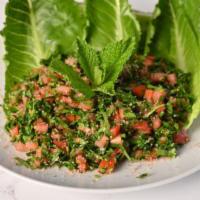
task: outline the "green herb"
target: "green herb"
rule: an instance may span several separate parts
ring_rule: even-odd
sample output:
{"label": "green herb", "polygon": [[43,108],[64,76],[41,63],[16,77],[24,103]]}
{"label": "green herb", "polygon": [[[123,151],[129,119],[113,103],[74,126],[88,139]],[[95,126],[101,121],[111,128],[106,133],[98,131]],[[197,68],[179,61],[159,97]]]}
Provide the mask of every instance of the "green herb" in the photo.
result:
{"label": "green herb", "polygon": [[151,175],[148,173],[144,173],[140,175],[135,178],[143,179]]}
{"label": "green herb", "polygon": [[81,68],[83,68],[84,72],[92,82],[92,86],[93,90],[98,91],[109,94],[113,94],[114,92],[114,85],[119,75],[123,69],[124,64],[126,63],[132,54],[135,47],[135,40],[136,39],[132,38],[130,39],[121,41],[108,44],[103,50],[99,52],[94,50],[94,49],[85,42],[78,41],[78,59],[81,65]]}

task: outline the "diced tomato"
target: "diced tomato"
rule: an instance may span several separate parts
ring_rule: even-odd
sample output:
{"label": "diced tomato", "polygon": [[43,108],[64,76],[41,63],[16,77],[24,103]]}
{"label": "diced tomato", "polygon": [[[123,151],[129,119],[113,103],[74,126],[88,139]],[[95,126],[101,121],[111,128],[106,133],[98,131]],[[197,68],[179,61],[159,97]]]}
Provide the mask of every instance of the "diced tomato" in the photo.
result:
{"label": "diced tomato", "polygon": [[39,120],[35,121],[34,126],[35,131],[40,134],[47,133],[48,129],[48,124],[41,119],[37,119]]}
{"label": "diced tomato", "polygon": [[72,97],[68,97],[62,96],[60,99],[60,100],[62,103],[71,104],[73,102],[71,98]]}
{"label": "diced tomato", "polygon": [[33,94],[34,97],[38,100],[40,100],[50,95],[51,94],[51,90],[50,87],[46,86],[45,86],[43,87],[42,87],[38,89],[35,90]]}
{"label": "diced tomato", "polygon": [[34,98],[37,100],[41,100],[42,98],[41,94],[40,94],[39,90],[35,90],[33,93]]}
{"label": "diced tomato", "polygon": [[49,95],[51,90],[49,86],[46,86],[39,88],[39,92],[42,98],[43,98]]}
{"label": "diced tomato", "polygon": [[152,131],[152,130],[147,121],[140,121],[136,122],[133,126],[133,128],[137,130],[142,133],[146,134],[150,134]]}
{"label": "diced tomato", "polygon": [[155,61],[155,57],[154,56],[150,56],[150,55],[145,58],[147,59],[145,59],[143,64],[146,66],[152,66],[153,65]]}
{"label": "diced tomato", "polygon": [[171,73],[173,74],[169,74],[167,75],[167,79],[169,83],[169,84],[173,86],[177,84],[177,77],[175,73]]}
{"label": "diced tomato", "polygon": [[123,109],[119,109],[118,111],[120,119],[123,120],[124,118],[124,110]]}
{"label": "diced tomato", "polygon": [[122,153],[121,149],[120,148],[116,148],[112,154],[111,153],[111,158],[116,158],[117,155]]}
{"label": "diced tomato", "polygon": [[99,165],[100,170],[101,169],[104,169],[108,167],[108,161],[106,160],[102,160]]}
{"label": "diced tomato", "polygon": [[84,127],[80,126],[79,128],[78,126],[78,130],[82,131],[83,132],[87,135],[89,136],[89,135],[93,134],[94,129],[93,131],[93,129],[88,127]]}
{"label": "diced tomato", "polygon": [[81,154],[80,154],[76,156],[76,162],[78,165],[79,172],[83,173],[84,172],[87,170],[87,161],[85,157]]}
{"label": "diced tomato", "polygon": [[66,117],[67,121],[71,123],[76,121],[80,119],[80,116],[71,114],[68,114]]}
{"label": "diced tomato", "polygon": [[64,140],[61,141],[55,140],[53,142],[58,148],[62,150],[66,150],[67,144],[68,143]]}
{"label": "diced tomato", "polygon": [[38,144],[34,142],[30,141],[29,141],[25,143],[26,149],[29,151],[34,151],[38,148]]}
{"label": "diced tomato", "polygon": [[163,90],[156,90],[153,92],[153,96],[152,99],[154,104],[156,104],[163,100],[163,99],[166,95],[166,92]]}
{"label": "diced tomato", "polygon": [[110,131],[112,134],[112,138],[114,138],[120,134],[120,125],[117,125],[115,126],[110,129]]}
{"label": "diced tomato", "polygon": [[174,137],[174,142],[177,144],[182,144],[182,145],[187,143],[189,141],[189,137],[186,131],[184,130],[179,133],[177,133]]}
{"label": "diced tomato", "polygon": [[138,97],[143,97],[146,89],[146,86],[144,85],[139,85],[132,88],[132,90],[133,94],[137,96]]}
{"label": "diced tomato", "polygon": [[42,83],[45,85],[46,85],[51,82],[51,78],[45,75],[42,75],[41,78]]}
{"label": "diced tomato", "polygon": [[144,97],[148,102],[153,103],[153,97],[154,91],[150,89],[146,89],[145,92]]}
{"label": "diced tomato", "polygon": [[81,103],[74,101],[73,101],[67,105],[71,106],[69,107],[75,108],[79,108],[79,104]]}
{"label": "diced tomato", "polygon": [[51,134],[51,138],[54,140],[60,140],[61,139],[61,135],[58,133],[53,131]]}
{"label": "diced tomato", "polygon": [[11,136],[11,137],[15,137],[19,135],[19,126],[18,125],[14,127],[9,131]]}
{"label": "diced tomato", "polygon": [[124,113],[123,109],[118,109],[115,114],[114,117],[113,117],[116,122],[119,122],[123,120],[124,118]]}
{"label": "diced tomato", "polygon": [[166,110],[166,109],[165,105],[163,105],[159,107],[156,111],[158,115],[159,115]]}
{"label": "diced tomato", "polygon": [[38,144],[30,141],[26,143],[25,144],[21,142],[18,142],[14,144],[16,150],[21,152],[25,152],[34,151],[38,148]]}
{"label": "diced tomato", "polygon": [[166,77],[165,73],[159,72],[155,72],[157,73],[151,73],[150,78],[152,82],[156,83],[164,81],[165,77]]}
{"label": "diced tomato", "polygon": [[119,144],[119,145],[123,144],[123,139],[122,141],[121,135],[116,136],[115,138],[111,139],[110,143],[111,141],[111,144]]}
{"label": "diced tomato", "polygon": [[79,103],[78,107],[84,111],[88,111],[92,109],[92,106],[90,105],[84,104],[86,103]]}
{"label": "diced tomato", "polygon": [[100,148],[104,148],[107,144],[109,139],[107,136],[103,135],[99,141],[98,139],[95,143],[96,146]]}
{"label": "diced tomato", "polygon": [[99,165],[99,171],[100,173],[104,173],[108,174],[112,172],[114,170],[116,163],[116,159],[112,158],[109,160],[102,160]]}
{"label": "diced tomato", "polygon": [[36,151],[36,156],[37,158],[41,158],[42,156],[42,148],[38,148]]}
{"label": "diced tomato", "polygon": [[18,142],[14,144],[16,150],[20,152],[28,152],[28,149],[27,149],[25,144],[21,142]]}
{"label": "diced tomato", "polygon": [[155,130],[161,127],[161,119],[157,116],[152,119],[153,129]]}
{"label": "diced tomato", "polygon": [[56,89],[59,94],[66,95],[66,96],[70,94],[71,90],[71,87],[70,86],[60,85],[62,86],[58,86]]}

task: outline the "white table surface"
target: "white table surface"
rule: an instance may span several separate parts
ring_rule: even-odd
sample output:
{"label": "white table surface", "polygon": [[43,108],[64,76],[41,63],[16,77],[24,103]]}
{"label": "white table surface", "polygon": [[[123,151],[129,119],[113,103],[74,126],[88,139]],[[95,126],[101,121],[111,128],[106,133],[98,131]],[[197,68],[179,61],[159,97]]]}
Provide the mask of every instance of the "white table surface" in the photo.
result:
{"label": "white table surface", "polygon": [[[47,187],[48,186],[39,185],[12,175],[7,172],[0,170],[0,200],[62,200],[101,200],[99,199],[108,200],[136,200],[134,199],[141,200],[188,200],[192,199],[194,200],[198,200],[200,196],[200,172],[174,183],[156,188],[142,191],[138,192],[120,193],[114,194],[99,194],[73,193],[63,189],[55,189]],[[153,7],[157,0],[131,0],[134,4],[136,9],[141,8],[146,11],[151,11]],[[0,0],[0,9],[6,0]],[[0,20],[2,20],[2,12],[0,12]]]}

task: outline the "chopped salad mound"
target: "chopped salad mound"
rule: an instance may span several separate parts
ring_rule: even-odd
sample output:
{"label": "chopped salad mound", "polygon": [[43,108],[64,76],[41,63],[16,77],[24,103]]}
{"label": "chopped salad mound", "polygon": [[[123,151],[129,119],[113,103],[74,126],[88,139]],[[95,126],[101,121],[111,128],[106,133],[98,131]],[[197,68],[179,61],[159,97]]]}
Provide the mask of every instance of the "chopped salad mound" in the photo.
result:
{"label": "chopped salad mound", "polygon": [[[24,81],[17,84],[5,98],[4,109],[8,119],[6,128],[17,151],[26,153],[27,159],[16,158],[18,164],[34,169],[39,168],[44,168],[56,166],[61,167],[65,167],[71,170],[76,170],[82,173],[91,170],[97,169],[101,173],[110,173],[115,169],[117,165],[126,160],[132,161],[137,160],[151,160],[163,157],[175,157],[177,148],[189,141],[189,137],[184,128],[187,123],[194,102],[190,87],[191,82],[191,78],[190,74],[184,73],[169,63],[151,56],[144,58],[140,56],[134,56],[126,65],[122,73],[115,84],[115,93],[111,95],[99,92],[96,92],[94,96],[89,98],[72,86],[67,78],[61,74],[45,66],[34,70],[30,76]],[[70,68],[75,72],[79,74],[81,79],[86,83],[91,85],[91,80],[85,75],[80,65],[72,56],[65,60],[66,68]]]}

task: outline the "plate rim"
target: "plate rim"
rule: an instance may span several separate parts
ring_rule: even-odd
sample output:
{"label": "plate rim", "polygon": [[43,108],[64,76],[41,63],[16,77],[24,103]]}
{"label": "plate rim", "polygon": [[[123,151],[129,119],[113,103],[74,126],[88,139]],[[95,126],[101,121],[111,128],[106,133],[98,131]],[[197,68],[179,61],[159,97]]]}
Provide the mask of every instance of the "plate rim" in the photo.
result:
{"label": "plate rim", "polygon": [[120,193],[137,191],[141,191],[154,188],[161,186],[163,186],[171,183],[176,182],[193,174],[199,171],[200,169],[200,164],[195,167],[180,174],[176,176],[168,178],[158,181],[152,182],[154,183],[149,183],[142,185],[135,186],[119,187],[107,189],[103,188],[92,188],[80,187],[68,186],[60,185],[52,183],[49,183],[42,180],[38,180],[31,177],[26,176],[10,169],[0,164],[0,170],[12,175],[15,177],[28,182],[28,181],[34,183],[34,184],[38,184],[42,186],[54,189],[59,189],[71,192],[89,193],[92,194],[96,193],[99,194],[103,194]]}

